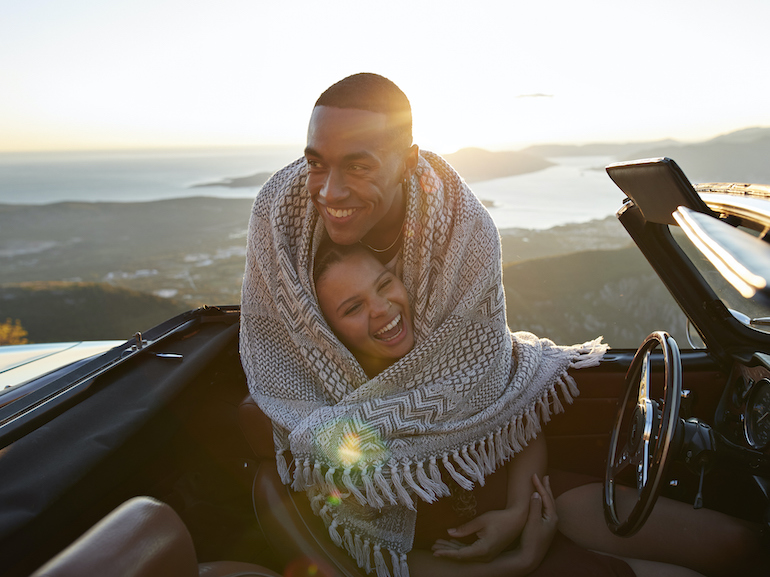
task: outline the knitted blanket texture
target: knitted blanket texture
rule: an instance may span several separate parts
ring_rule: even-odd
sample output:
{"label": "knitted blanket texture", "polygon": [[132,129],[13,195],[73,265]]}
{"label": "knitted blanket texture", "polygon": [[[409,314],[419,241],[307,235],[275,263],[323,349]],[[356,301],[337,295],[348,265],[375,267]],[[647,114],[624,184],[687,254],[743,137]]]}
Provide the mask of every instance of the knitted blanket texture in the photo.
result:
{"label": "knitted blanket texture", "polygon": [[499,234],[489,214],[454,170],[440,156],[422,151],[417,170],[407,188],[407,206],[402,253],[403,277],[414,315],[415,345],[411,352],[371,380],[352,355],[337,339],[320,312],[312,279],[313,253],[326,232],[305,188],[307,166],[302,158],[272,176],[257,196],[250,221],[241,313],[241,357],[252,395],[273,423],[278,470],[284,483],[306,492],[315,513],[325,521],[332,539],[358,561],[359,566],[382,577],[390,574],[385,554],[396,577],[409,575],[405,557],[412,547],[416,515],[415,499],[431,502],[449,494],[448,482],[469,490],[524,448],[548,420],[579,393],[567,369],[598,365],[607,347],[598,340],[566,348],[528,333],[510,333],[506,321]]}

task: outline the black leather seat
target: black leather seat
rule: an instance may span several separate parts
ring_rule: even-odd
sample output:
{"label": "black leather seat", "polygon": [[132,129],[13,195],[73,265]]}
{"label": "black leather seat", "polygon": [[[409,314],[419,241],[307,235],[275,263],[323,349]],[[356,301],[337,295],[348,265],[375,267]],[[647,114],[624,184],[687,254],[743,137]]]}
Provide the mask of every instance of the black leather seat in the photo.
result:
{"label": "black leather seat", "polygon": [[253,504],[258,521],[275,557],[279,569],[285,574],[310,574],[310,567],[316,577],[360,577],[366,574],[346,552],[333,543],[321,519],[313,514],[309,503],[304,493],[296,493],[282,483],[277,472],[271,422],[249,395],[241,403],[238,412],[240,428],[259,461],[259,467],[253,487]]}
{"label": "black leather seat", "polygon": [[180,518],[170,506],[148,497],[136,497],[126,502],[113,511],[68,547],[35,572],[32,577],[81,577],[85,576],[148,577],[280,577],[277,573],[263,567],[248,563],[226,561],[198,564],[191,535]]}

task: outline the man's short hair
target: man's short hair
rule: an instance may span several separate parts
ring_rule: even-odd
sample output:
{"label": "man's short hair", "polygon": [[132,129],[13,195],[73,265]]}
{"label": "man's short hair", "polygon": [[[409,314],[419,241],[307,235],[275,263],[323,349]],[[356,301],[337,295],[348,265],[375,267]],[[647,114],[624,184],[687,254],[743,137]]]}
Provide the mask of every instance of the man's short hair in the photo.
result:
{"label": "man's short hair", "polygon": [[412,115],[410,102],[406,96],[396,84],[381,75],[370,73],[359,73],[347,77],[334,84],[324,91],[315,103],[315,107],[320,106],[326,106],[347,109],[354,109],[386,114],[392,122],[395,136],[404,142],[405,148],[412,145]]}

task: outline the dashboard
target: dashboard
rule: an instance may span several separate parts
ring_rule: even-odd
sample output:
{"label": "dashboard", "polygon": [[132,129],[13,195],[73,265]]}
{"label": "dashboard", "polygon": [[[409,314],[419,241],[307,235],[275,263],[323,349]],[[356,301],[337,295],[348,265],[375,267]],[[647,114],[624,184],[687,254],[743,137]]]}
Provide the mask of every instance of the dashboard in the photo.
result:
{"label": "dashboard", "polygon": [[759,353],[754,355],[750,364],[736,364],[732,379],[721,401],[717,414],[716,428],[732,442],[767,454],[770,453],[770,356]]}

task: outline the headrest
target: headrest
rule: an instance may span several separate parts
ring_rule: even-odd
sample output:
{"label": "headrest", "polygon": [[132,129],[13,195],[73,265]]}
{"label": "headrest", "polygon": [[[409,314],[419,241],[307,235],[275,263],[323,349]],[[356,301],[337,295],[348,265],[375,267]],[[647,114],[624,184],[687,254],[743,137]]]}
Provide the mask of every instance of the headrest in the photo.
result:
{"label": "headrest", "polygon": [[195,550],[190,534],[182,521],[170,506],[148,497],[136,497],[126,502],[113,511],[68,547],[35,572],[32,577],[70,577],[118,575],[125,577],[198,577],[198,567]]}

